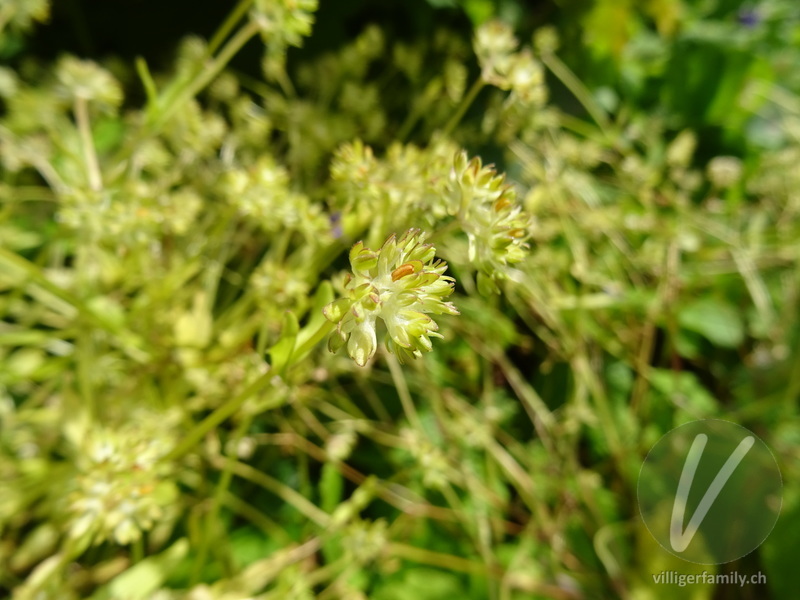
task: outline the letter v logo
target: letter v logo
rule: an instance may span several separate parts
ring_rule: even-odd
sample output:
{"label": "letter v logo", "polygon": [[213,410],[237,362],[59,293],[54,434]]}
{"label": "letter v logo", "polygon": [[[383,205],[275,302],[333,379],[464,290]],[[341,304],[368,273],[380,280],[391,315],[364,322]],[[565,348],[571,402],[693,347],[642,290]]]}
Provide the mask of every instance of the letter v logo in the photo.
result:
{"label": "letter v logo", "polygon": [[683,530],[684,517],[691,488],[700,461],[708,440],[708,436],[701,433],[696,436],[688,453],[680,478],[674,502],[670,524],[670,545],[675,552],[684,552],[691,542],[716,499],[736,468],[754,445],[755,439],[752,435],[742,439],[715,477],[700,501],[685,530]]}

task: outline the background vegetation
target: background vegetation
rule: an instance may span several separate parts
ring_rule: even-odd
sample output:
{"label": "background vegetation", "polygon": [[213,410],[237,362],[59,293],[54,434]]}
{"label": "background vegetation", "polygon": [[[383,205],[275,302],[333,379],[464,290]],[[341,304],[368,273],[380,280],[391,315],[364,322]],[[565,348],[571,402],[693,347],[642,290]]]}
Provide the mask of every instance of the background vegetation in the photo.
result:
{"label": "background vegetation", "polygon": [[[800,269],[800,8],[794,0],[565,0],[546,2],[467,0],[390,1],[242,0],[238,3],[1,0],[0,5],[0,476],[0,595],[18,599],[286,599],[791,598],[798,582],[795,555],[800,537],[799,301]],[[757,551],[733,563],[710,568],[686,563],[663,551],[643,526],[636,505],[636,480],[645,455],[659,437],[679,424],[702,418],[730,419],[755,431],[773,451],[785,478],[779,525]],[[372,250],[412,227],[424,230],[456,283],[450,300],[461,315],[435,315],[442,339],[415,361],[384,349],[389,332],[379,324],[377,353],[363,367],[324,346],[333,324],[322,311],[336,298],[347,298],[348,249],[360,239]],[[653,586],[653,572],[765,572],[766,586]]]}

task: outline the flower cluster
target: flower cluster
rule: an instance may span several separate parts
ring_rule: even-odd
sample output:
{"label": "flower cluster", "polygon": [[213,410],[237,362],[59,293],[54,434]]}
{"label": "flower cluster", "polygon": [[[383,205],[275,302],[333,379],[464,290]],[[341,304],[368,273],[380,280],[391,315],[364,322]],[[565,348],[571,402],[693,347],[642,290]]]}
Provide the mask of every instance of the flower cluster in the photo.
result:
{"label": "flower cluster", "polygon": [[477,29],[474,42],[474,50],[481,67],[481,76],[484,81],[503,90],[511,90],[513,96],[526,104],[530,103],[543,104],[546,99],[546,89],[544,83],[544,74],[542,66],[534,57],[529,47],[517,52],[518,43],[510,27],[506,24],[499,21],[490,21]]}
{"label": "flower cluster", "polygon": [[485,294],[498,291],[496,281],[505,277],[505,269],[507,265],[519,262],[524,258],[529,234],[530,219],[518,203],[514,188],[490,166],[483,166],[480,157],[468,158],[464,151],[456,155],[451,175],[450,190],[451,210],[458,215],[469,242],[469,260],[479,269],[478,278],[479,291]]}
{"label": "flower cluster", "polygon": [[44,22],[48,20],[50,13],[50,2],[47,0],[7,0],[3,3],[2,10],[2,14],[3,22],[0,26],[0,35],[2,35],[2,27],[7,19],[10,29],[14,30],[24,31],[30,29],[35,22]]}
{"label": "flower cluster", "polygon": [[[388,228],[388,221],[404,224],[426,222],[430,224],[450,214],[446,191],[450,166],[457,147],[450,141],[441,138],[434,140],[427,148],[420,148],[411,144],[392,143],[383,158],[376,158],[371,148],[359,140],[341,145],[334,155],[330,168],[334,192],[334,207],[346,214],[357,214],[355,228],[361,229],[365,224],[372,223],[371,230],[385,232]],[[379,243],[380,239],[372,239],[371,243]]]}
{"label": "flower cluster", "polygon": [[353,274],[348,276],[346,287],[348,297],[337,300],[324,308],[325,317],[338,326],[329,339],[329,348],[333,353],[346,344],[348,353],[359,366],[364,366],[377,350],[376,325],[378,317],[386,324],[389,335],[387,346],[402,361],[418,357],[432,349],[431,336],[441,337],[436,323],[428,314],[459,314],[454,305],[443,300],[453,292],[454,279],[443,274],[448,265],[440,260],[435,261],[435,247],[424,243],[425,233],[412,228],[399,239],[391,235],[377,252],[367,248],[360,242],[354,245],[349,254]]}
{"label": "flower cluster", "polygon": [[314,20],[314,13],[318,7],[318,0],[256,0],[251,11],[251,18],[259,28],[267,50],[264,63],[265,70],[268,75],[273,75],[283,68],[283,64],[287,47],[292,46],[301,47],[303,38],[310,34]]}
{"label": "flower cluster", "polygon": [[253,272],[250,277],[250,284],[255,292],[259,301],[263,301],[264,308],[274,307],[284,310],[305,305],[310,293],[310,285],[297,270],[281,264],[273,260],[265,259]]}
{"label": "flower cluster", "polygon": [[133,246],[139,244],[147,245],[157,235],[185,235],[202,210],[202,200],[192,188],[181,188],[168,192],[149,182],[141,181],[127,181],[119,188],[94,192],[74,188],[63,194],[61,206],[58,213],[58,221],[67,227],[90,235],[92,239]]}
{"label": "flower cluster", "polygon": [[390,220],[395,223],[428,221],[431,225],[438,220],[455,216],[469,241],[469,260],[478,270],[478,284],[483,294],[498,291],[494,282],[504,277],[507,265],[522,261],[527,248],[530,220],[518,202],[514,188],[490,166],[484,166],[478,156],[471,159],[448,140],[439,138],[424,150],[411,145],[392,144],[383,159],[376,158],[370,148],[359,141],[341,145],[330,164],[336,199],[347,200],[335,206],[346,214],[358,214],[354,227],[361,228],[369,222],[373,232],[385,231],[384,222]]}
{"label": "flower cluster", "polygon": [[56,68],[56,74],[59,84],[58,91],[66,97],[93,101],[104,107],[115,108],[119,106],[123,99],[122,89],[118,81],[106,70],[93,61],[83,60],[70,56],[61,58]]}
{"label": "flower cluster", "polygon": [[160,460],[172,449],[173,441],[167,426],[174,424],[176,414],[158,415],[149,414],[138,414],[136,421],[117,429],[88,427],[73,440],[77,448],[76,466],[78,472],[73,481],[74,488],[66,497],[70,535],[76,539],[90,533],[96,544],[109,538],[119,544],[127,544],[139,539],[143,531],[149,530],[173,508],[178,491],[173,481],[175,473],[170,464]]}
{"label": "flower cluster", "polygon": [[262,155],[250,169],[235,169],[226,174],[220,184],[220,191],[237,209],[242,216],[260,225],[265,231],[274,232],[288,229],[300,231],[308,235],[318,235],[328,228],[327,220],[321,213],[319,206],[310,203],[308,198],[291,190],[289,173],[268,155]]}

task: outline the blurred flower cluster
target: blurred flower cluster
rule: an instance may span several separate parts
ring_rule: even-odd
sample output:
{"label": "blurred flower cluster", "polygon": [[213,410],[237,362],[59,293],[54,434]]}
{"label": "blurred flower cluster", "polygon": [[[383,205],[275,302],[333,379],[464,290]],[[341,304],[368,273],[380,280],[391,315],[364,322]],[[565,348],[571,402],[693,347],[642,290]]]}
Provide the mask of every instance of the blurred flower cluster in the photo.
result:
{"label": "blurred flower cluster", "polygon": [[543,105],[547,98],[547,90],[544,84],[544,69],[528,47],[518,51],[519,43],[509,25],[501,21],[491,20],[476,29],[473,45],[481,70],[481,76],[484,81],[501,89],[510,91],[512,101],[517,100],[524,104]]}
{"label": "blurred flower cluster", "polygon": [[286,51],[291,46],[298,46],[302,45],[303,38],[309,35],[314,21],[314,14],[318,6],[318,0],[255,0],[251,12],[251,18],[258,28],[264,41],[266,50],[264,70],[269,75],[275,76],[283,71]]}
{"label": "blurred flower cluster", "polygon": [[400,223],[409,226],[422,223],[432,225],[450,213],[446,189],[448,175],[457,146],[451,142],[440,138],[425,149],[409,144],[391,144],[383,158],[377,158],[371,148],[359,140],[339,146],[334,155],[330,167],[333,192],[332,207],[345,215],[344,230],[346,234],[356,236],[368,223],[371,235],[370,243],[376,245],[388,234],[389,224]]}
{"label": "blurred flower cluster", "polygon": [[[786,453],[798,447],[784,390],[771,388],[789,370],[797,322],[800,104],[762,81],[749,93],[766,107],[750,124],[767,146],[724,144],[661,107],[632,105],[623,90],[642,73],[626,70],[619,88],[592,88],[576,76],[559,57],[559,36],[553,28],[537,29],[530,45],[520,44],[511,25],[483,16],[472,32],[436,26],[413,38],[374,23],[293,55],[313,27],[317,0],[243,0],[208,41],[191,35],[176,45],[173,67],[64,56],[52,61],[19,55],[0,69],[0,478],[9,485],[0,498],[0,591],[21,600],[123,597],[133,580],[154,599],[365,598],[382,578],[421,598],[435,572],[452,578],[440,589],[459,590],[458,571],[490,586],[515,579],[520,589],[491,589],[487,597],[562,595],[558,577],[571,571],[606,581],[592,546],[627,511],[624,474],[648,440],[688,415],[715,417],[724,408],[751,416],[756,393],[772,394],[764,429],[780,429]],[[43,0],[0,1],[0,49],[12,55],[23,32],[48,16]],[[262,68],[232,67],[230,61],[254,40],[261,44]],[[619,588],[599,585],[566,595],[607,597]],[[557,80],[557,105],[549,100],[547,83]],[[406,562],[437,568],[413,572]]]}
{"label": "blurred flower cluster", "polygon": [[242,217],[257,224],[266,231],[273,233],[286,230],[295,230],[301,232],[307,239],[325,234],[329,229],[328,221],[321,212],[321,207],[310,203],[308,198],[289,189],[289,175],[285,169],[275,164],[274,159],[262,155],[250,169],[240,169],[232,170],[225,174],[220,184],[220,191],[222,196],[229,199]]}
{"label": "blurred flower cluster", "polygon": [[177,413],[163,414],[138,411],[128,423],[116,428],[87,426],[68,429],[73,449],[72,453],[76,471],[67,492],[62,497],[67,515],[69,536],[78,539],[89,535],[96,545],[108,539],[122,545],[130,544],[157,524],[165,525],[175,519],[178,491],[175,481],[175,466],[163,459],[174,446]]}

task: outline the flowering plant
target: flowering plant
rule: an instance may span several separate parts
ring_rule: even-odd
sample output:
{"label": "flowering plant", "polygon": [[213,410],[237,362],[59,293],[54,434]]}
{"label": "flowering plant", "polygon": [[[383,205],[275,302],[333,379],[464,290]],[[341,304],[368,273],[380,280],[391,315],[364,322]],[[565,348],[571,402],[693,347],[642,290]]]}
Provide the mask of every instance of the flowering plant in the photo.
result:
{"label": "flowering plant", "polygon": [[443,274],[447,267],[446,262],[435,259],[435,248],[430,244],[424,244],[425,234],[418,230],[409,230],[398,240],[393,233],[378,251],[369,250],[360,241],[351,248],[349,257],[353,273],[347,275],[345,287],[349,295],[326,306],[324,312],[327,319],[336,324],[336,329],[330,336],[328,346],[333,353],[346,344],[348,353],[359,366],[364,366],[376,351],[376,322],[379,317],[385,324],[390,338],[387,347],[398,355],[401,362],[432,350],[431,336],[440,337],[437,324],[428,314],[459,314],[454,305],[443,300],[453,292],[454,279]]}
{"label": "flowering plant", "polygon": [[[646,584],[665,557],[642,528],[620,526],[638,519],[635,475],[649,446],[686,419],[729,418],[757,425],[785,471],[786,498],[800,496],[798,389],[800,266],[800,90],[796,0],[763,0],[743,26],[728,0],[686,10],[687,2],[557,2],[535,19],[566,15],[534,30],[523,0],[436,0],[384,3],[301,0],[239,0],[207,40],[192,34],[178,41],[135,35],[135,60],[91,53],[115,42],[78,0],[49,8],[49,0],[4,0],[0,2],[0,542],[0,597],[15,600],[337,600],[398,600],[653,597]],[[759,557],[776,598],[796,595],[795,573],[784,568],[796,545],[795,527],[771,535]],[[128,35],[154,17],[123,12],[142,3],[117,2],[107,27]],[[714,72],[686,78],[685,53],[699,48]],[[190,0],[174,0],[159,20],[189,8]],[[81,48],[58,47],[74,27]]]}

